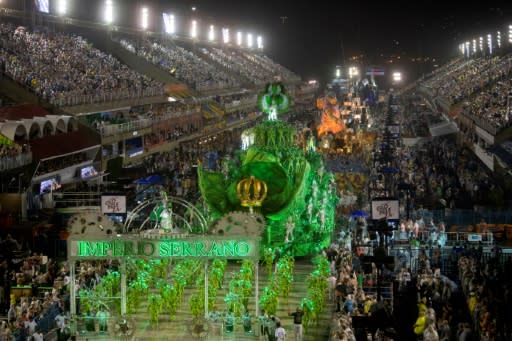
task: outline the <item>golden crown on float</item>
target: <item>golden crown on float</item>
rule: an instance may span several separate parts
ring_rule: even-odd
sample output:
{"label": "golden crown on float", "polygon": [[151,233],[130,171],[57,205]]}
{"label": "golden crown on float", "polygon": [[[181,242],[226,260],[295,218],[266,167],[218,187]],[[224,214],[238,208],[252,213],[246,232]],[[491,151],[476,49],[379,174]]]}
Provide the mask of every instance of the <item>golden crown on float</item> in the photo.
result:
{"label": "golden crown on float", "polygon": [[248,207],[252,210],[253,207],[261,207],[263,202],[267,195],[267,185],[264,181],[257,179],[253,176],[250,176],[250,178],[246,178],[241,180],[237,185],[237,196],[241,202],[241,206]]}

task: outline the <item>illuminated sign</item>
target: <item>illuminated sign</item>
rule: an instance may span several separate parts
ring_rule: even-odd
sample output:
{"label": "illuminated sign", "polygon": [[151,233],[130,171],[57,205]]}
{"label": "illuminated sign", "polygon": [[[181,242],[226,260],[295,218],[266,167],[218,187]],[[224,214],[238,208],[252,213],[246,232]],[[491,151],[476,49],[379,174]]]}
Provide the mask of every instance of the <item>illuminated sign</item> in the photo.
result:
{"label": "illuminated sign", "polygon": [[135,257],[162,258],[230,258],[236,259],[258,257],[257,247],[258,243],[256,240],[214,239],[172,239],[150,240],[143,239],[139,240],[122,238],[109,240],[90,240],[86,241],[78,240],[73,240],[69,241],[70,245],[69,256],[72,258],[112,258]]}

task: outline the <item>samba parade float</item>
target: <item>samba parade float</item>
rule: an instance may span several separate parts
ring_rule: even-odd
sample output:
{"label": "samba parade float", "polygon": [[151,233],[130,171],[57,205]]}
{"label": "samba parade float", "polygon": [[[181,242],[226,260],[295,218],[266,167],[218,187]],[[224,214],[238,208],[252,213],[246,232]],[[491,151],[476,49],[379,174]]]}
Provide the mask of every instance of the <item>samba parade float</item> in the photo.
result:
{"label": "samba parade float", "polygon": [[317,99],[316,104],[317,108],[320,112],[320,121],[317,127],[318,144],[319,152],[331,154],[343,154],[350,155],[355,153],[360,154],[365,153],[367,148],[373,140],[373,134],[369,134],[366,130],[369,120],[369,109],[365,103],[361,103],[359,97],[347,97],[344,102],[339,103],[337,98],[333,95],[328,94]]}
{"label": "samba parade float", "polygon": [[[219,235],[226,235],[234,232],[261,236],[261,251],[269,248],[276,249],[282,254],[301,256],[316,254],[324,247],[328,246],[334,226],[334,216],[337,199],[333,174],[325,172],[321,155],[312,150],[305,152],[296,142],[295,137],[296,133],[295,129],[279,120],[278,115],[287,111],[290,103],[283,86],[279,83],[268,84],[265,91],[258,96],[259,109],[268,115],[267,120],[242,135],[244,149],[239,151],[234,159],[226,160],[221,172],[210,172],[199,167],[199,184],[202,195],[208,206],[210,214],[215,221],[209,232]],[[256,231],[247,231],[247,221],[256,221],[262,223],[251,225],[260,229]]]}
{"label": "samba parade float", "polygon": [[370,109],[365,102],[361,103],[360,97],[346,96],[343,102],[339,103],[335,95],[329,94],[317,99],[316,103],[320,118],[317,130],[318,141],[317,150],[325,156],[326,164],[326,169],[334,174],[340,199],[338,208],[346,215],[353,210],[360,209],[363,201],[362,195],[368,178],[368,164],[375,139],[375,135],[367,129],[370,125],[371,119],[369,114]]}
{"label": "samba parade float", "polygon": [[[245,133],[247,143],[231,158],[226,158],[217,173],[198,163],[199,188],[203,197],[194,204],[181,198],[168,196],[163,189],[129,209],[125,195],[104,195],[101,199],[101,212],[83,211],[69,219],[68,257],[69,283],[77,283],[76,290],[69,290],[71,330],[81,340],[181,340],[186,337],[198,340],[221,340],[224,334],[231,333],[238,340],[254,338],[257,318],[263,309],[269,314],[285,315],[291,304],[303,307],[305,328],[311,328],[309,339],[313,340],[327,329],[317,323],[326,307],[327,278],[329,274],[329,262],[321,257],[295,267],[295,256],[314,256],[330,244],[335,222],[335,207],[338,201],[334,175],[325,171],[321,155],[312,150],[304,151],[295,141],[295,129],[279,120],[279,114],[288,111],[290,102],[282,84],[269,84],[258,98],[260,108],[269,118]],[[124,215],[124,224],[115,223],[108,215]],[[292,287],[294,275],[306,279]],[[266,287],[258,287],[261,280]]]}

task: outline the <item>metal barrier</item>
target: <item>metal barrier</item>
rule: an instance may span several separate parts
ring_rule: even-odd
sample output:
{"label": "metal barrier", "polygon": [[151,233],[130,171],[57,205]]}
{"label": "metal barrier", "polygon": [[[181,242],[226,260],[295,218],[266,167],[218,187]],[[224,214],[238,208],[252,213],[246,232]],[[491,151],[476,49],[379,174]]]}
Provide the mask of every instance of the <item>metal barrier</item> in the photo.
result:
{"label": "metal barrier", "polygon": [[[441,268],[441,273],[452,276],[456,275],[458,268],[457,263],[460,256],[467,252],[477,252],[475,243],[468,248],[460,246],[446,246],[438,248],[440,258],[434,261],[433,256],[435,247],[416,247],[408,245],[395,245],[389,248],[388,254],[395,257],[395,273],[399,272],[401,268],[408,268],[413,276],[419,272],[419,258],[420,252],[424,252],[431,262],[437,262],[437,264],[431,264],[432,267],[437,266]],[[503,249],[488,245],[483,245],[481,252],[481,260],[483,263],[487,262],[491,259],[497,257],[497,261],[501,264],[505,264],[508,258],[512,256],[512,249]],[[498,252],[495,250],[501,250]]]}
{"label": "metal barrier", "polygon": [[475,208],[476,209],[455,209],[433,210],[427,210],[425,209],[417,210],[413,213],[412,217],[422,218],[426,222],[431,219],[435,222],[443,221],[447,227],[454,225],[475,225],[484,221],[489,224],[512,224],[512,210],[491,210]]}
{"label": "metal barrier", "polygon": [[132,131],[150,127],[163,121],[168,120],[173,118],[186,116],[197,113],[197,110],[187,110],[189,111],[167,113],[156,117],[137,120],[119,124],[111,124],[99,127],[100,133],[103,137],[110,136],[123,133],[132,132]]}
{"label": "metal barrier", "polygon": [[231,109],[244,105],[256,104],[257,96],[251,96],[248,98],[244,98],[240,100],[236,100],[232,102],[224,104],[224,107],[229,110],[230,109]]}
{"label": "metal barrier", "polygon": [[449,245],[465,242],[481,242],[485,245],[493,245],[495,241],[492,232],[481,233],[465,232],[446,232],[441,234],[442,235],[446,236],[446,243]]}
{"label": "metal barrier", "polygon": [[493,245],[495,241],[492,232],[481,233],[471,232],[448,232],[438,233],[434,231],[421,231],[418,236],[418,239],[423,242],[430,242],[434,245],[438,244],[443,246],[446,245],[453,245],[468,242],[481,242],[485,245]]}
{"label": "metal barrier", "polygon": [[56,206],[59,205],[59,207],[80,206],[100,206],[100,200],[101,194],[96,192],[53,192],[53,200]]}
{"label": "metal barrier", "polygon": [[100,129],[100,134],[105,137],[105,136],[109,136],[135,131],[133,130],[138,130],[149,127],[153,125],[153,119],[141,119],[143,120],[131,121],[126,123],[101,126]]}

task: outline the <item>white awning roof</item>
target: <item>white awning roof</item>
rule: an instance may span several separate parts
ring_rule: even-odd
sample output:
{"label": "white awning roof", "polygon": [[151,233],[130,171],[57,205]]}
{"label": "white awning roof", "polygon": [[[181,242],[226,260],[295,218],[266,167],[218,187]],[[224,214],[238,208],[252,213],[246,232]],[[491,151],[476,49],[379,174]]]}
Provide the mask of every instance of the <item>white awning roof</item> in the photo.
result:
{"label": "white awning roof", "polygon": [[429,130],[432,137],[441,136],[459,132],[458,131],[458,126],[453,122],[444,122],[439,124],[437,124],[429,127]]}

